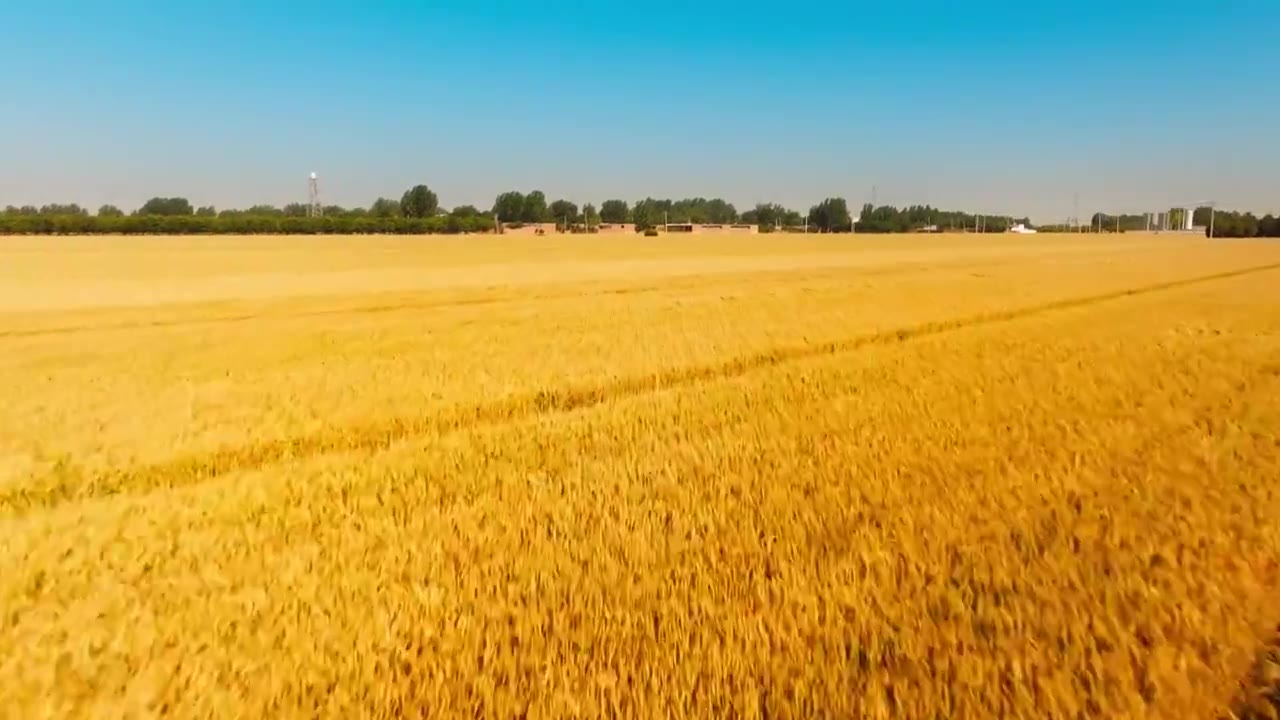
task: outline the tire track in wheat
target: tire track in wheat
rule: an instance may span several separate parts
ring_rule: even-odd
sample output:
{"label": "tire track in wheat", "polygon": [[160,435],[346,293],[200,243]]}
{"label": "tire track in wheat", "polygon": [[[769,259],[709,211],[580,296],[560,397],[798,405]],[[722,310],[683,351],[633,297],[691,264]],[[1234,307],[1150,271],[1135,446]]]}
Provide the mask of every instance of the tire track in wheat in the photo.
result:
{"label": "tire track in wheat", "polygon": [[623,399],[742,376],[750,372],[798,360],[839,354],[874,346],[886,346],[943,333],[1021,319],[1064,310],[1089,307],[1121,299],[1280,269],[1280,262],[1142,286],[946,320],[941,320],[840,340],[811,344],[779,347],[706,365],[669,369],[642,376],[625,377],[591,387],[553,388],[481,404],[455,407],[430,415],[401,417],[365,426],[336,427],[312,434],[253,443],[90,476],[64,472],[0,491],[0,513],[15,515],[52,508],[61,504],[120,494],[181,487],[200,483],[234,472],[257,469],[284,462],[337,452],[378,451],[415,437],[447,433],[481,426],[508,423],[545,415],[569,412]]}

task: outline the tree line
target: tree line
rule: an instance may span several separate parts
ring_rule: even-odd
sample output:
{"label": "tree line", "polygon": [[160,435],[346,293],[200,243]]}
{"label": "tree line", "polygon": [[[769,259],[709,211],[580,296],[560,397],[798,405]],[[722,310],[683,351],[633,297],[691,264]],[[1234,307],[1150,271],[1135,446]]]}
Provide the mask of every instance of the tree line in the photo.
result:
{"label": "tree line", "polygon": [[400,199],[378,198],[367,208],[345,208],[333,205],[324,206],[317,215],[307,204],[293,203],[284,206],[256,205],[248,208],[219,210],[211,206],[196,206],[183,197],[154,197],[129,214],[114,205],[104,205],[94,214],[77,204],[7,207],[0,215],[0,234],[254,234],[467,233],[492,231],[497,224],[555,223],[565,230],[581,230],[607,223],[634,223],[639,232],[668,223],[724,224],[759,224],[763,230],[807,228],[817,231],[849,231],[854,226],[844,199],[830,198],[812,207],[807,215],[768,203],[757,205],[755,209],[740,214],[733,204],[719,198],[645,199],[632,204],[619,198],[605,201],[598,207],[589,203],[581,206],[564,198],[550,201],[540,189],[529,192],[510,191],[500,194],[489,211],[465,204],[446,211],[440,205],[438,195],[424,184],[406,190]]}
{"label": "tree line", "polygon": [[493,231],[492,221],[483,217],[468,219],[452,215],[418,218],[359,216],[290,217],[261,215],[199,216],[130,215],[126,216],[0,215],[0,235],[66,235],[99,234],[143,235],[242,234],[336,235],[351,234],[400,234],[405,235],[470,233]]}
{"label": "tree line", "polygon": [[[104,205],[93,214],[75,203],[5,208],[0,214],[0,234],[447,234],[492,232],[497,224],[556,223],[562,230],[580,232],[604,224],[633,223],[639,232],[671,223],[758,225],[761,232],[786,231],[888,233],[969,231],[1003,233],[1019,222],[1031,228],[1030,219],[938,209],[925,204],[904,207],[863,205],[855,222],[844,198],[827,198],[803,213],[776,203],[760,203],[740,213],[733,204],[719,198],[660,199],[651,197],[632,203],[619,199],[604,200],[598,208],[590,202],[581,206],[567,199],[549,200],[542,190],[505,192],[496,197],[491,209],[482,210],[470,205],[442,209],[437,193],[420,183],[406,190],[399,199],[380,197],[368,207],[323,206],[318,213],[304,203],[219,210],[211,206],[195,206],[183,197],[154,197],[129,214],[114,205]],[[1251,213],[1217,211],[1212,218],[1215,237],[1280,237],[1280,220],[1269,214],[1259,219]],[[1090,227],[1108,232],[1147,230],[1147,216],[1096,214]],[[1211,208],[1196,208],[1192,223],[1208,228]],[[1042,231],[1075,230],[1065,226],[1040,226]],[[1170,210],[1176,216],[1182,209]]]}
{"label": "tree line", "polygon": [[599,224],[634,224],[638,232],[671,224],[738,224],[757,225],[762,232],[805,229],[820,232],[849,232],[855,228],[845,200],[841,198],[829,198],[811,207],[806,215],[774,203],[759,203],[752,209],[740,213],[734,204],[720,198],[663,199],[648,197],[633,204],[621,199],[604,200],[598,209],[590,203],[580,208],[568,200],[558,200],[548,203],[543,192],[536,190],[526,194],[516,191],[505,192],[496,199],[493,212],[498,220],[504,224],[511,222],[520,223],[553,222],[569,228]]}
{"label": "tree line", "polygon": [[[1280,237],[1280,218],[1268,214],[1260,218],[1250,212],[1216,210],[1208,206],[1201,206],[1192,210],[1192,227],[1201,228],[1207,237],[1223,238]],[[1096,213],[1090,218],[1089,225],[1077,227],[1070,224],[1041,226],[1041,231],[1060,232],[1097,232],[1108,233],[1156,230],[1159,219],[1158,215],[1136,214],[1116,214]],[[1184,226],[1185,208],[1171,208],[1167,213],[1168,225],[1174,228],[1180,228]]]}
{"label": "tree line", "polygon": [[1026,218],[1016,219],[1009,216],[987,215],[938,209],[928,205],[913,205],[901,209],[891,206],[874,207],[867,203],[862,209],[856,230],[860,233],[952,232],[959,231],[998,233],[1007,232],[1016,222],[1030,227],[1030,221]]}
{"label": "tree line", "polygon": [[492,217],[467,204],[446,212],[440,208],[437,195],[425,185],[417,185],[405,192],[400,199],[378,198],[367,208],[346,208],[335,205],[324,206],[317,214],[304,203],[292,203],[281,207],[257,205],[244,209],[217,209],[211,206],[195,207],[188,199],[180,197],[154,197],[129,214],[112,205],[102,205],[95,214],[76,204],[54,204],[42,206],[7,207],[0,214],[0,234],[386,234],[447,234],[489,232],[495,228]]}
{"label": "tree line", "polygon": [[1261,237],[1280,237],[1280,218],[1267,214],[1260,218],[1250,212],[1224,211],[1218,210],[1210,215],[1208,207],[1195,210],[1194,222],[1198,226],[1205,225],[1207,234],[1210,220],[1214,237],[1238,238]]}

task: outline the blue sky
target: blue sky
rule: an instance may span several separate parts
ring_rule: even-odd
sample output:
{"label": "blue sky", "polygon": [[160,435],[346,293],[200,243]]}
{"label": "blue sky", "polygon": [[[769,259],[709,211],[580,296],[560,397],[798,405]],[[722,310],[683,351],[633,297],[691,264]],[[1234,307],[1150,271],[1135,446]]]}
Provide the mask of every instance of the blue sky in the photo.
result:
{"label": "blue sky", "polygon": [[1280,210],[1279,3],[1273,2],[826,2],[464,2],[224,2],[220,3],[66,2],[10,2],[0,9],[0,66],[6,70],[0,118],[0,205],[75,201],[93,207],[109,201],[130,210],[152,195],[174,194],[221,207],[303,200],[308,172],[319,171],[326,202],[360,206],[423,181],[435,188],[446,206],[468,203],[488,207],[503,189],[539,189],[580,202],[648,196],[722,196],[743,208],[765,200],[802,208],[833,194],[860,205],[877,185],[881,203],[923,203],[1053,221],[1069,213],[1078,192],[1082,210],[1139,211],[1205,199],[1257,210]]}

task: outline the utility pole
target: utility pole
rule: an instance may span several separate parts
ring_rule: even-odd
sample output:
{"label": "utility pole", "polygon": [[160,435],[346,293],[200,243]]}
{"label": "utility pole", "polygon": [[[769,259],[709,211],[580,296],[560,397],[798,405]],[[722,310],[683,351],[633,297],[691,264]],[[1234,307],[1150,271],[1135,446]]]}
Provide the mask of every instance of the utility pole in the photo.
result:
{"label": "utility pole", "polygon": [[1121,219],[1119,213],[1116,218],[1116,226],[1115,233],[1118,235],[1120,232],[1120,221]]}
{"label": "utility pole", "polygon": [[1211,210],[1209,229],[1209,238],[1212,239],[1214,238],[1214,222],[1216,210],[1216,204],[1210,204],[1210,212]]}

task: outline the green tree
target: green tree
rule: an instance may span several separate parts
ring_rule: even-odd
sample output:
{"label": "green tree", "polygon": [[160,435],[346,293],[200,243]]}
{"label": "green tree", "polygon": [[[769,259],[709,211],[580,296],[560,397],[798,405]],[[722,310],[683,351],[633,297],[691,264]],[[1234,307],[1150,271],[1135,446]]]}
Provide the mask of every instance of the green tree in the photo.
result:
{"label": "green tree", "polygon": [[1259,223],[1258,218],[1251,213],[1245,213],[1242,218],[1242,228],[1240,237],[1254,237],[1258,236]]}
{"label": "green tree", "polygon": [[1258,221],[1257,230],[1257,236],[1262,237],[1280,237],[1280,219],[1268,214]]}
{"label": "green tree", "polygon": [[455,208],[449,213],[451,217],[462,218],[473,218],[480,217],[481,213],[478,209],[471,205],[462,205]]}
{"label": "green tree", "polygon": [[69,204],[49,204],[40,208],[39,214],[46,216],[88,216],[88,211],[73,202]]}
{"label": "green tree", "polygon": [[566,200],[561,199],[552,202],[548,210],[549,216],[559,225],[566,229],[577,219],[578,211],[576,204]]}
{"label": "green tree", "polygon": [[774,227],[781,224],[786,215],[787,211],[782,205],[774,203],[761,203],[756,205],[754,211],[748,211],[754,213],[754,220],[746,220],[744,215],[744,222],[753,222],[762,227]]}
{"label": "green tree", "polygon": [[852,220],[846,202],[843,198],[828,198],[812,208],[809,214],[809,221],[811,226],[815,226],[823,232],[843,231],[852,229]]}
{"label": "green tree", "polygon": [[435,216],[439,208],[439,202],[437,194],[425,185],[419,184],[406,191],[401,198],[400,205],[404,217],[411,218],[426,218]]}
{"label": "green tree", "polygon": [[282,211],[284,217],[302,218],[307,217],[310,213],[310,207],[304,203],[293,202],[285,205]]}
{"label": "green tree", "polygon": [[115,218],[124,216],[124,212],[119,208],[113,205],[105,204],[98,209],[97,216],[103,218]]}
{"label": "green tree", "polygon": [[498,196],[495,201],[493,211],[497,219],[505,223],[519,222],[523,214],[526,199],[522,193],[515,191],[509,191]]}
{"label": "green tree", "polygon": [[524,197],[524,204],[520,216],[521,221],[527,223],[538,223],[547,221],[548,213],[547,201],[544,193],[539,190],[535,190]]}
{"label": "green tree", "polygon": [[628,222],[628,218],[630,214],[630,209],[628,204],[625,200],[611,199],[603,202],[600,208],[600,221],[604,223],[619,224]]}
{"label": "green tree", "polygon": [[583,223],[593,228],[601,223],[599,213],[593,204],[588,203],[583,207],[581,216]]}
{"label": "green tree", "polygon": [[[651,198],[646,199],[635,203],[632,213],[633,220],[638,230],[644,230],[662,225],[664,221],[664,213],[667,212],[663,201]],[[669,201],[665,201],[668,206]]]}
{"label": "green tree", "polygon": [[369,210],[369,215],[376,218],[396,218],[401,217],[401,208],[399,203],[395,200],[379,197],[371,206]]}
{"label": "green tree", "polygon": [[195,212],[195,216],[200,217],[216,217],[218,213],[213,206],[204,206],[199,208]]}
{"label": "green tree", "polygon": [[737,222],[738,217],[738,213],[734,205],[718,198],[714,198],[703,203],[703,210],[705,214],[705,222],[717,224],[731,224]]}
{"label": "green tree", "polygon": [[185,198],[176,197],[172,198],[155,197],[149,200],[137,211],[136,215],[147,216],[189,216],[193,214],[194,209],[189,201]]}

